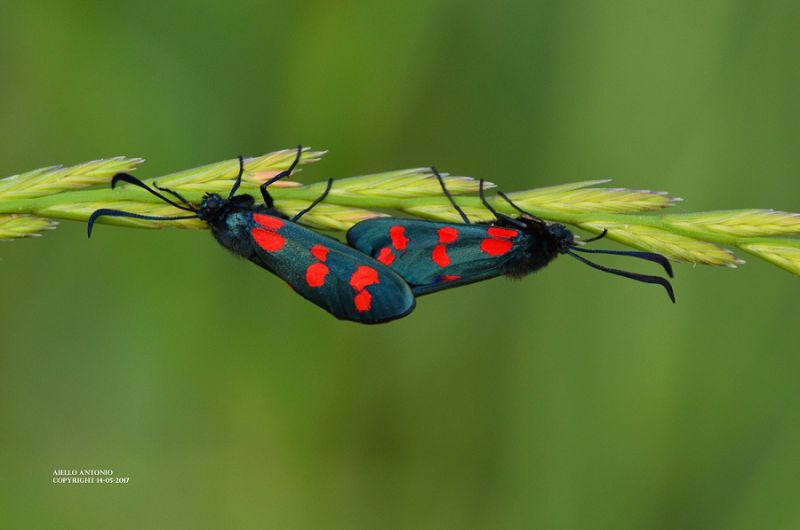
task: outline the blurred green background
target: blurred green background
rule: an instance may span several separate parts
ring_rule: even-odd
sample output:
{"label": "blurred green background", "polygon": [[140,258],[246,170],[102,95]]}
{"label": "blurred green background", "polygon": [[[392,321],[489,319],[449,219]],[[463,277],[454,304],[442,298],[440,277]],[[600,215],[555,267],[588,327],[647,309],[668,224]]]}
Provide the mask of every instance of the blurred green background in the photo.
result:
{"label": "blurred green background", "polygon": [[[602,274],[565,258],[521,282],[500,279],[423,298],[410,318],[371,328],[337,321],[293,294],[276,278],[220,249],[207,232],[106,229],[89,243],[84,225],[66,222],[42,239],[0,244],[0,528],[329,528],[787,529],[800,527],[800,367],[798,323],[800,279],[755,259],[739,270],[677,266],[675,307],[658,289]],[[614,178],[614,185],[665,190],[686,198],[677,211],[754,207],[800,211],[800,31],[800,3],[784,1],[469,2],[412,0],[400,3],[270,2],[3,2],[0,30],[0,175],[122,154],[148,158],[137,174],[148,177],[244,154],[256,155],[302,143],[331,152],[301,174],[308,181],[433,164],[451,173],[485,177],[510,190],[596,178]],[[124,486],[55,486],[50,475],[61,468],[108,468],[132,481]]]}

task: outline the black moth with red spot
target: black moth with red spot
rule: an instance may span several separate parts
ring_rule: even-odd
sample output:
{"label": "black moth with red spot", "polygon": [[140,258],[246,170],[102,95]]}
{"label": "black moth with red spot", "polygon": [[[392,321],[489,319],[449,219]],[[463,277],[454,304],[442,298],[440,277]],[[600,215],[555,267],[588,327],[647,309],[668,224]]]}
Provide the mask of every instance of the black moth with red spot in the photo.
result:
{"label": "black moth with red spot", "polygon": [[272,183],[290,174],[299,160],[302,150],[299,146],[297,156],[289,169],[280,173],[263,184],[261,188],[264,204],[256,204],[253,197],[247,194],[235,195],[241,181],[244,163],[240,156],[240,172],[226,199],[215,193],[207,194],[198,209],[175,191],[156,187],[160,191],[168,193],[180,202],[174,201],[130,175],[122,173],[112,178],[112,186],[121,181],[142,187],[175,207],[192,212],[192,215],[168,217],[149,216],[116,210],[102,209],[95,211],[89,219],[88,232],[90,236],[95,221],[102,216],[116,216],[142,219],[169,220],[199,218],[207,222],[214,237],[227,249],[274,273],[285,281],[302,296],[340,319],[369,324],[386,322],[405,316],[414,309],[415,300],[408,285],[399,275],[381,263],[334,239],[302,227],[295,222],[325,198],[331,186],[331,179],[324,193],[307,208],[290,218],[275,208],[267,187]]}
{"label": "black moth with red spot", "polygon": [[574,236],[564,225],[547,223],[520,209],[502,192],[498,194],[521,213],[520,217],[514,218],[495,211],[484,196],[483,179],[480,183],[480,196],[484,204],[497,218],[492,224],[472,223],[452,198],[438,172],[433,168],[445,194],[465,223],[448,223],[414,219],[386,218],[364,220],[352,227],[346,235],[349,244],[395,270],[409,283],[415,296],[419,296],[462,285],[501,276],[521,277],[541,269],[560,254],[568,254],[596,269],[642,282],[664,286],[671,300],[675,301],[672,286],[667,279],[607,267],[590,261],[574,252],[631,256],[660,264],[671,278],[672,270],[669,261],[663,255],[646,252],[584,249],[574,241]]}

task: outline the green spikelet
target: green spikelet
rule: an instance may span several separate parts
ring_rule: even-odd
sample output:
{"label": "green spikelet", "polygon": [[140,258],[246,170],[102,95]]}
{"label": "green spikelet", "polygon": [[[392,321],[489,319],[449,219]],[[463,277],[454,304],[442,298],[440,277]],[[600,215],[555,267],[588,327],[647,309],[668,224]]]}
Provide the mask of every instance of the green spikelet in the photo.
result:
{"label": "green spikelet", "polygon": [[748,243],[744,243],[740,245],[741,249],[753,255],[763,259],[796,275],[800,275],[800,240],[784,239],[777,238],[773,239],[765,238]]}
{"label": "green spikelet", "polygon": [[108,183],[111,177],[118,172],[129,172],[134,170],[138,164],[142,163],[144,159],[136,158],[117,157],[113,158],[96,160],[69,167],[55,166],[39,169],[0,180],[0,199],[20,199],[40,197],[70,190],[75,190]]}
{"label": "green spikelet", "polygon": [[[225,161],[214,163],[152,179],[146,182],[152,183],[156,182],[161,186],[181,191],[209,192],[224,193],[230,190],[239,171],[239,162],[237,158]],[[296,149],[286,149],[256,157],[244,159],[243,188],[256,187],[281,171],[288,169],[296,155]],[[326,151],[314,151],[304,148],[298,167],[316,162],[324,155]],[[284,179],[273,185],[277,187],[287,187],[301,185]]]}
{"label": "green spikelet", "polygon": [[50,219],[30,215],[18,214],[11,214],[9,215],[0,215],[0,240],[8,240],[29,237],[37,237],[41,236],[43,231],[54,229],[58,223]]}
{"label": "green spikelet", "polygon": [[732,267],[745,263],[730,251],[715,244],[664,230],[648,226],[605,221],[597,221],[579,224],[582,228],[594,232],[599,232],[607,228],[609,238],[630,246],[662,254],[672,260]]}
{"label": "green spikelet", "polygon": [[749,210],[735,210],[665,215],[664,220],[677,227],[703,230],[716,233],[744,237],[752,237],[791,234],[800,234],[800,214],[763,209],[751,209]]}
{"label": "green spikelet", "polygon": [[[408,199],[422,197],[437,197],[442,195],[442,187],[430,168],[415,168],[336,180],[332,193],[344,197],[355,197],[359,196],[377,198]],[[453,176],[446,173],[440,173],[449,192],[455,195],[477,193],[479,188],[479,181],[469,177]],[[495,187],[492,182],[483,183],[487,189]]]}
{"label": "green spikelet", "polygon": [[652,211],[671,206],[682,199],[669,196],[667,193],[647,190],[634,190],[622,188],[603,188],[589,187],[605,181],[588,181],[584,182],[507,194],[509,198],[521,208],[534,210],[538,208],[544,208],[569,214],[609,212],[607,213],[631,213]]}

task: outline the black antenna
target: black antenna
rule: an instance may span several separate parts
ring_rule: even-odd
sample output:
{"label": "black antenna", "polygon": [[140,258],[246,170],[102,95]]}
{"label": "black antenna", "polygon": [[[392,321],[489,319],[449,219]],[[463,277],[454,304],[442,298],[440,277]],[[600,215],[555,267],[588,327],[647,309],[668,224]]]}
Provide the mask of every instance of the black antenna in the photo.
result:
{"label": "black antenna", "polygon": [[[596,249],[586,249],[576,243],[569,246],[572,250],[584,253],[602,254],[628,256],[650,261],[661,265],[671,279],[673,276],[673,270],[670,262],[666,257],[658,253],[637,251],[627,251]],[[607,235],[608,229],[604,228],[602,232],[598,235],[586,240],[581,243],[582,245],[602,239]]]}
{"label": "black antenna", "polygon": [[429,168],[437,178],[442,189],[444,194],[461,217],[465,224],[471,224],[470,220],[461,208],[455,201],[446,186],[444,180],[434,165]]}
{"label": "black antenna", "polygon": [[635,280],[640,282],[660,285],[664,287],[673,303],[676,301],[673,289],[669,281],[660,277],[641,274],[607,267],[593,262],[567,249],[566,253],[595,269],[605,272]]}
{"label": "black antenna", "polygon": [[104,216],[126,217],[131,218],[149,220],[177,220],[190,219],[199,217],[198,215],[180,216],[156,216],[146,215],[129,212],[113,209],[98,209],[91,214],[87,224],[87,233],[88,237],[91,237],[94,224],[99,217]]}
{"label": "black antenna", "polygon": [[118,182],[125,182],[141,188],[156,196],[165,202],[179,209],[192,212],[194,215],[182,216],[157,216],[133,213],[120,210],[103,208],[93,212],[87,222],[87,236],[91,237],[94,225],[98,218],[105,216],[125,217],[129,218],[149,220],[179,220],[195,218],[199,217],[197,209],[182,196],[177,192],[165,188],[161,188],[154,184],[157,189],[171,194],[185,204],[183,205],[177,203],[150,187],[139,179],[127,173],[118,173],[112,178],[111,185],[113,190]]}
{"label": "black antenna", "polygon": [[601,254],[628,256],[650,261],[661,265],[669,276],[669,277],[673,278],[673,271],[669,260],[664,256],[660,254],[648,252],[634,251],[605,250],[599,249],[586,249],[574,246],[571,246],[572,250],[584,253]]}

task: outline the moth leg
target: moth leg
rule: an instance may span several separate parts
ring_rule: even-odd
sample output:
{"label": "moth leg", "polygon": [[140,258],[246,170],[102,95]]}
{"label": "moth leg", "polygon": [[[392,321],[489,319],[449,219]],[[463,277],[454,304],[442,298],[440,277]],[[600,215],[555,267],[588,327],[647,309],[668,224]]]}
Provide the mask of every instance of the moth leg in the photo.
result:
{"label": "moth leg", "polygon": [[297,222],[301,217],[307,213],[312,209],[318,204],[323,201],[330,191],[333,183],[333,179],[329,178],[325,189],[323,193],[318,197],[307,207],[299,212],[293,217],[291,218],[291,222]]}
{"label": "moth leg", "polygon": [[239,167],[239,171],[234,183],[229,193],[228,197],[229,201],[235,194],[239,187],[240,187],[244,169],[243,157],[240,154],[238,157]]}
{"label": "moth leg", "polygon": [[445,195],[450,202],[454,208],[458,212],[465,224],[471,224],[470,220],[464,212],[458,205],[453,198],[451,194],[447,188],[443,179],[435,167],[431,166],[431,170],[434,174],[438,180],[441,187]]}
{"label": "moth leg", "polygon": [[289,168],[279,173],[265,182],[259,187],[266,206],[269,208],[273,208],[274,202],[267,190],[268,186],[277,181],[290,175],[297,165],[300,159],[303,149],[301,145],[297,145],[297,152],[295,158]]}
{"label": "moth leg", "polygon": [[526,215],[530,217],[534,220],[541,224],[546,225],[545,221],[531,213],[524,210],[515,204],[506,194],[499,190],[498,195],[502,198],[513,208],[521,213]]}
{"label": "moth leg", "polygon": [[504,221],[518,227],[522,229],[526,227],[525,223],[517,219],[502,213],[496,213],[496,219]]}
{"label": "moth leg", "polygon": [[[480,198],[485,207],[494,215],[496,219],[504,221],[520,228],[524,228],[526,227],[525,223],[507,215],[496,211],[491,205],[486,198],[484,189],[485,181],[484,179],[480,179],[479,184],[479,190]],[[505,195],[500,192],[498,193],[505,198]]]}
{"label": "moth leg", "polygon": [[154,182],[153,187],[163,192],[168,193],[179,200],[185,205],[190,208],[194,209],[194,205],[186,199],[177,191],[159,186],[158,184]]}

